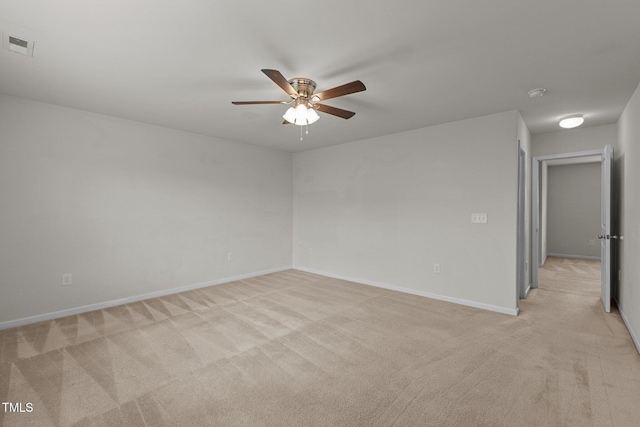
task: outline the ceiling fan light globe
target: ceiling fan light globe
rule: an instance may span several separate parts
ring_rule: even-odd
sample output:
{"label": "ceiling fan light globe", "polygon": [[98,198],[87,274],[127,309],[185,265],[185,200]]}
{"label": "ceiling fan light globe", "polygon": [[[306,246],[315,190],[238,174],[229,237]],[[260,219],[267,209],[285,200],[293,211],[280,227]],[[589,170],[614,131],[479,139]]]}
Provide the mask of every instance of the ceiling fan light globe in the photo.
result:
{"label": "ceiling fan light globe", "polygon": [[316,111],[312,108],[309,108],[307,111],[306,119],[308,124],[312,124],[316,122],[319,118],[319,116]]}
{"label": "ceiling fan light globe", "polygon": [[283,116],[284,119],[288,122],[294,124],[296,119],[296,112],[294,108],[293,107],[289,107]]}
{"label": "ceiling fan light globe", "polygon": [[295,124],[300,126],[308,124],[307,123],[307,107],[303,104],[299,104],[295,109]]}

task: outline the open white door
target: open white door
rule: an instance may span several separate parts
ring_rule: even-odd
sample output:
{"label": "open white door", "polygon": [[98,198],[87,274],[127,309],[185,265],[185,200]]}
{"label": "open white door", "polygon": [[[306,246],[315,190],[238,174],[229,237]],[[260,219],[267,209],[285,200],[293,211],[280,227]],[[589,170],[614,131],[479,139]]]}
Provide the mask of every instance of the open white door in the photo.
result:
{"label": "open white door", "polygon": [[612,263],[611,254],[611,250],[612,238],[616,240],[617,236],[612,236],[611,227],[611,210],[613,159],[613,149],[610,145],[606,145],[603,151],[601,166],[602,170],[601,175],[601,228],[599,238],[601,242],[601,298],[606,312],[610,312],[611,300],[611,267]]}

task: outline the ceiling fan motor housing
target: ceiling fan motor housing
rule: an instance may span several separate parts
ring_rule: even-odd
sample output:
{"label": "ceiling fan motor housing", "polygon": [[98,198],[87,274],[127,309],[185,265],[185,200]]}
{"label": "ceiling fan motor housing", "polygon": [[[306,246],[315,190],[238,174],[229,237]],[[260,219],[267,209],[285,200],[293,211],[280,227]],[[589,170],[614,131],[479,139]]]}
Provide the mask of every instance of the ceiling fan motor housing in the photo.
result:
{"label": "ceiling fan motor housing", "polygon": [[316,87],[316,83],[312,80],[304,78],[295,78],[288,81],[297,93],[299,97],[306,98],[310,98],[313,94]]}

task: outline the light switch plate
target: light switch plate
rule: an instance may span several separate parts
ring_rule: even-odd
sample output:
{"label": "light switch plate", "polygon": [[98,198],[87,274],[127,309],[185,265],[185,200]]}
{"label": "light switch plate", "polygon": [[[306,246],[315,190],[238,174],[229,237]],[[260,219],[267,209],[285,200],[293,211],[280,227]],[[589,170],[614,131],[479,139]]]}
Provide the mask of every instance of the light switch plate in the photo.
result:
{"label": "light switch plate", "polygon": [[480,224],[481,223],[487,223],[488,221],[487,217],[487,213],[472,213],[471,216],[471,222]]}

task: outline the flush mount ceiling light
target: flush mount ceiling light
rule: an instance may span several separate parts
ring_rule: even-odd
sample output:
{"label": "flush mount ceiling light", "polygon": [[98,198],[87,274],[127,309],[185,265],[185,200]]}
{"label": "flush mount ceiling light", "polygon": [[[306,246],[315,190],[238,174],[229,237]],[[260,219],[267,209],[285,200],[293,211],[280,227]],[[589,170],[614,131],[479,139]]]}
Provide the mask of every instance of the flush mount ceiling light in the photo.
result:
{"label": "flush mount ceiling light", "polygon": [[563,128],[569,129],[577,127],[583,124],[584,120],[583,115],[579,114],[568,116],[567,116],[561,119],[559,123],[559,126]]}

